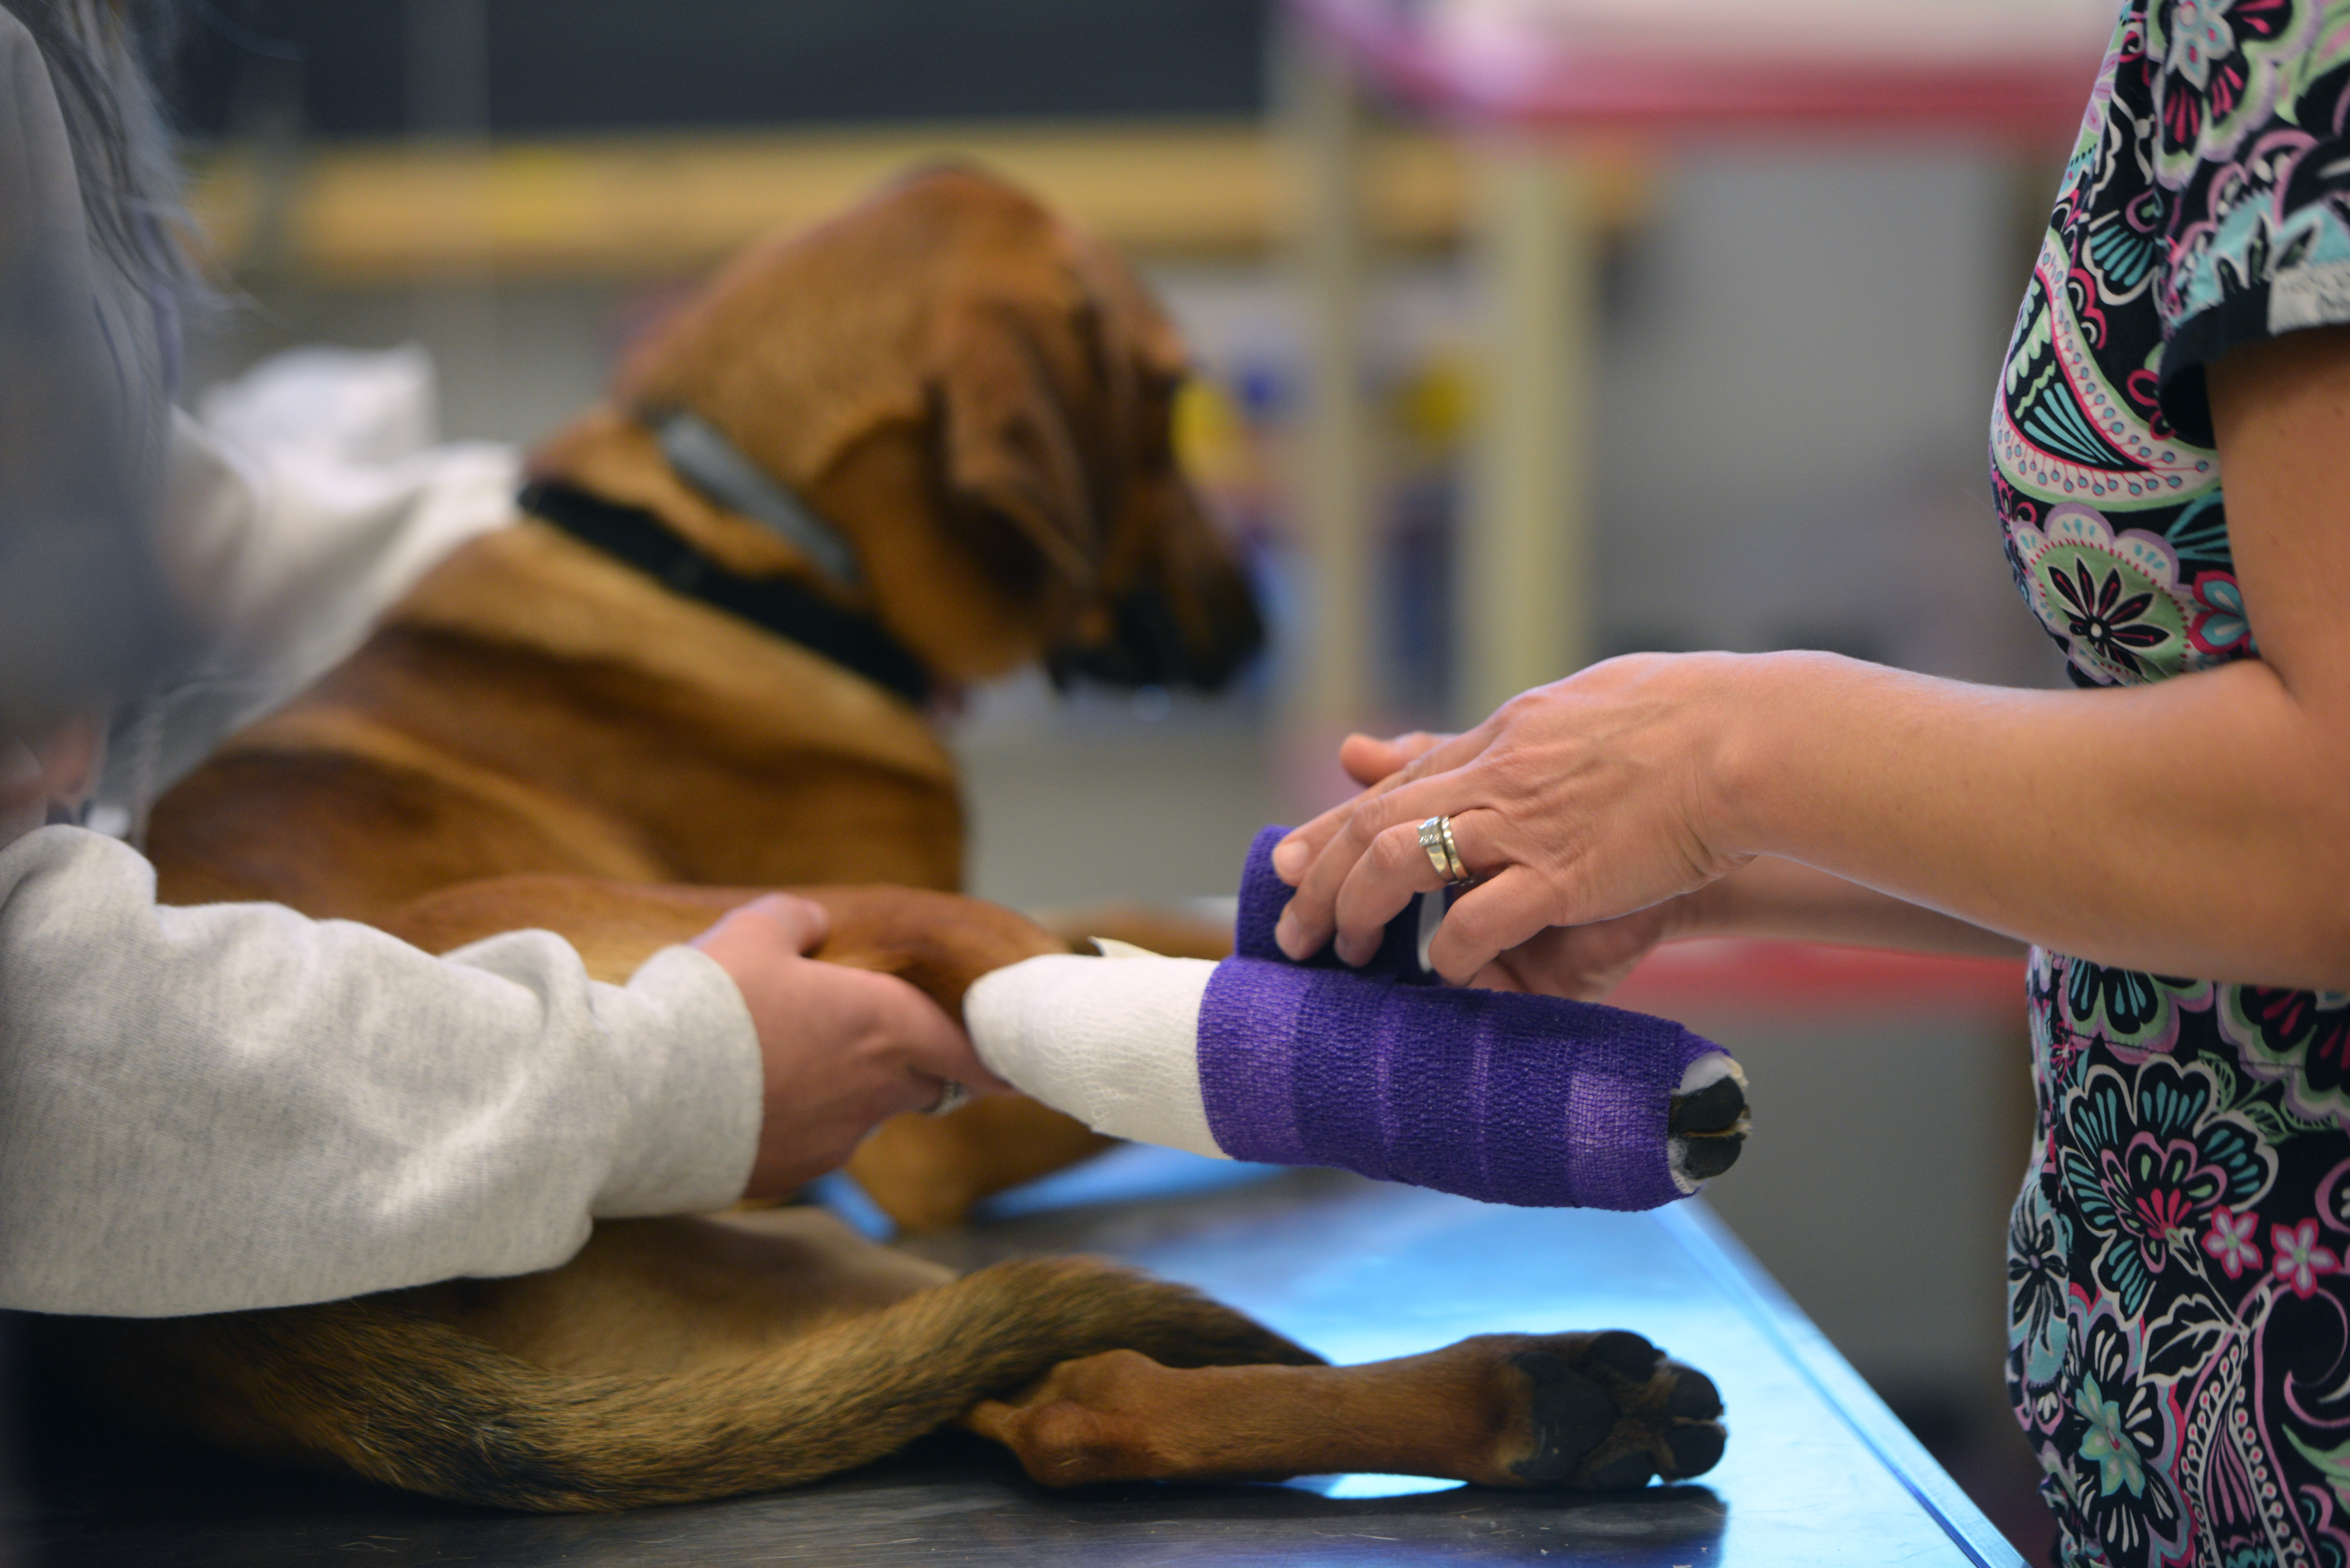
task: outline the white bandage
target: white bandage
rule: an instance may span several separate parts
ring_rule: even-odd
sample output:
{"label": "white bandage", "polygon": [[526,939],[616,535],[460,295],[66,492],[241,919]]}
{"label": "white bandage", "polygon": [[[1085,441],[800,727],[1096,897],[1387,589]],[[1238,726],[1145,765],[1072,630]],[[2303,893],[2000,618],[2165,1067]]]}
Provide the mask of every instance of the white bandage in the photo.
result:
{"label": "white bandage", "polygon": [[1210,1131],[1200,1084],[1197,1036],[1201,998],[1216,966],[1208,961],[1160,957],[1128,949],[1116,957],[1043,956],[990,972],[971,986],[962,1006],[968,1032],[984,1064],[1024,1092],[1109,1136],[1223,1158]]}
{"label": "white bandage", "polygon": [[1726,1052],[1715,1051],[1698,1057],[1685,1070],[1676,1093],[1679,1097],[1692,1095],[1725,1078],[1733,1078],[1743,1090],[1747,1085],[1746,1076],[1734,1060]]}

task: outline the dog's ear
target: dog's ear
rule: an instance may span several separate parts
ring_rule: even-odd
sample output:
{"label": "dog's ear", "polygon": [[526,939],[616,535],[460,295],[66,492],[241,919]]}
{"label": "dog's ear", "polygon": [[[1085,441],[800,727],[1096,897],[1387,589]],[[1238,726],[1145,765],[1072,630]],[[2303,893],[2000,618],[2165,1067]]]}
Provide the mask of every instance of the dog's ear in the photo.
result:
{"label": "dog's ear", "polygon": [[940,438],[943,481],[953,509],[1003,530],[1036,553],[1047,576],[1066,590],[1086,595],[1094,590],[1100,566],[1102,524],[1076,418],[1069,405],[1070,387],[1086,379],[1083,367],[1054,365],[1055,356],[1088,358],[1067,332],[1041,331],[1020,308],[997,298],[948,313],[938,325],[931,363],[931,394]]}
{"label": "dog's ear", "polygon": [[1170,394],[1192,369],[1190,352],[1175,324],[1125,257],[1096,236],[1079,235],[1076,240],[1076,273],[1101,325],[1106,354],[1113,365],[1122,366],[1142,384]]}

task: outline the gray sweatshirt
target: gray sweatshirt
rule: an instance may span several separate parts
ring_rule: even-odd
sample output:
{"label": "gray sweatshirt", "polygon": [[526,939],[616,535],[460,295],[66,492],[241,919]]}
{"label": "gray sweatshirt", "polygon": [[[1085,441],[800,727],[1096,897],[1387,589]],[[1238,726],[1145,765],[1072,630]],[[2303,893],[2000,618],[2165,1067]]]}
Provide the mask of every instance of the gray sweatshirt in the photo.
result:
{"label": "gray sweatshirt", "polygon": [[590,981],[571,947],[546,932],[514,932],[437,960],[369,927],[308,919],[276,905],[158,908],[151,868],[128,846],[80,829],[49,826],[0,850],[0,1305],[48,1312],[162,1316],[303,1303],[458,1276],[511,1274],[558,1265],[584,1242],[592,1218],[708,1210],[736,1199],[747,1179],[760,1123],[762,1064],[741,994],[715,961],[687,947],[662,950],[621,988]]}
{"label": "gray sweatshirt", "polygon": [[[591,981],[570,947],[546,932],[509,934],[438,960],[372,929],[258,905],[159,909],[151,867],[128,846],[78,828],[0,827],[0,1306],[89,1314],[169,1315],[304,1303],[464,1275],[502,1275],[555,1266],[577,1249],[594,1217],[708,1210],[738,1197],[753,1160],[761,1116],[762,1064],[741,994],[714,961],[688,948],[660,952],[623,988]],[[270,440],[244,447],[170,411],[172,324],[88,239],[68,136],[48,72],[25,27],[0,10],[0,327],[27,342],[26,319],[46,333],[39,376],[15,363],[0,414],[0,682],[38,682],[44,659],[104,663],[97,618],[55,602],[88,560],[26,477],[88,469],[80,448],[151,453],[169,490],[151,554],[202,641],[140,705],[119,822],[197,758],[220,731],[278,701],[356,642],[371,617],[445,548],[508,515],[512,461],[476,452],[337,463]]]}

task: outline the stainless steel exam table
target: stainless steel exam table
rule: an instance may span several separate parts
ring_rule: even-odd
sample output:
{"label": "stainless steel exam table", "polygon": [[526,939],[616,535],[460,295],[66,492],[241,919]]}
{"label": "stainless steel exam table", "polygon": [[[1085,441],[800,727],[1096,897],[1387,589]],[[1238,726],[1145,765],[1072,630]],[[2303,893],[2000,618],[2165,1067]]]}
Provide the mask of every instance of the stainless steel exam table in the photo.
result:
{"label": "stainless steel exam table", "polygon": [[1642,1215],[1502,1209],[1325,1171],[1273,1172],[1132,1147],[1014,1196],[984,1222],[918,1249],[960,1267],[1033,1251],[1104,1252],[1199,1285],[1339,1361],[1374,1360],[1490,1331],[1632,1327],[1717,1379],[1731,1434],[1723,1462],[1697,1483],[1618,1494],[1523,1494],[1391,1477],[1318,1477],[1276,1486],[1126,1486],[1058,1494],[1030,1484],[1006,1455],[960,1435],[934,1438],[887,1464],[799,1490],[623,1515],[536,1517],[464,1509],[329,1479],[265,1472],[57,1421],[26,1440],[18,1556],[39,1568],[263,1568],[365,1563],[722,1568],[780,1563],[845,1568],[920,1563],[1059,1565],[1589,1563],[1646,1568],[1902,1563],[2010,1568],[2022,1561],[1712,1215],[1697,1203]]}

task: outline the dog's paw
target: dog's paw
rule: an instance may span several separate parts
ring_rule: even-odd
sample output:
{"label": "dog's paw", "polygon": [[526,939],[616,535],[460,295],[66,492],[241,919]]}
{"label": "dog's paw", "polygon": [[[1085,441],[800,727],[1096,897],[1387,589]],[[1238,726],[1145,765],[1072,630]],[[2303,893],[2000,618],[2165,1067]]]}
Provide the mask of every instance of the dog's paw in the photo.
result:
{"label": "dog's paw", "polygon": [[1702,1474],[1718,1463],[1727,1440],[1719,1390],[1703,1373],[1669,1359],[1647,1339],[1625,1330],[1541,1336],[1497,1336],[1488,1343],[1501,1353],[1521,1406],[1499,1459],[1513,1485],[1609,1490],[1641,1486],[1656,1476],[1671,1482]]}
{"label": "dog's paw", "polygon": [[1726,1053],[1712,1052],[1694,1062],[1684,1075],[1679,1089],[1671,1098],[1668,1130],[1669,1160],[1678,1184],[1686,1192],[1694,1192],[1700,1184],[1728,1170],[1738,1159],[1750,1127],[1745,1075]]}

